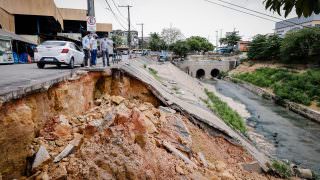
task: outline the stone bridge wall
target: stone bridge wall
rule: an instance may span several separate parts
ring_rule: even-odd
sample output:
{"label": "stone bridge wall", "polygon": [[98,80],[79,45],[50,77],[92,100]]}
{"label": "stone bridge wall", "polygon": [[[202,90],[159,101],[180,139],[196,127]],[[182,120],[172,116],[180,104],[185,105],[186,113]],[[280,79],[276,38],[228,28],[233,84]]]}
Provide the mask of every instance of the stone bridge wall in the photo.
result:
{"label": "stone bridge wall", "polygon": [[188,61],[183,61],[177,64],[178,67],[193,77],[197,77],[197,72],[198,74],[198,76],[203,74],[204,71],[204,75],[201,78],[209,79],[215,76],[221,72],[226,72],[236,67],[236,61],[228,61],[208,60],[204,60],[194,61],[190,60]]}

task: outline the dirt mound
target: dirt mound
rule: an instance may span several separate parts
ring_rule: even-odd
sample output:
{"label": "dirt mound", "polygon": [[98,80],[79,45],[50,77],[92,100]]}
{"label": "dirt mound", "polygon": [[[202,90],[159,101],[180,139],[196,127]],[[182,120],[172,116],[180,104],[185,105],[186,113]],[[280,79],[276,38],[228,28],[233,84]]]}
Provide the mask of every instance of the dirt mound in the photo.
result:
{"label": "dirt mound", "polygon": [[228,142],[220,137],[213,137],[189,122],[187,118],[169,108],[163,107],[155,108],[152,104],[134,100],[128,100],[118,96],[104,96],[95,101],[95,107],[79,116],[75,117],[66,117],[62,115],[58,117],[48,120],[33,143],[32,150],[36,153],[33,165],[29,170],[33,173],[32,178],[41,179],[155,179],[266,179],[271,177],[243,170],[242,165],[253,161],[252,157],[243,149]]}

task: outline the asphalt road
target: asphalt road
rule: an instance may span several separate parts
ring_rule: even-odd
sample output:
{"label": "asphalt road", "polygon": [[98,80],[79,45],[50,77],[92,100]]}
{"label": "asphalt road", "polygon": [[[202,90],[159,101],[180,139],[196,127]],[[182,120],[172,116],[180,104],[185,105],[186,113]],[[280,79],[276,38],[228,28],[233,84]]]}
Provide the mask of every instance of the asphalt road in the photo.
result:
{"label": "asphalt road", "polygon": [[[75,70],[81,68],[78,66],[72,70],[67,68],[67,66],[63,66],[60,68],[58,68],[54,65],[46,65],[44,69],[39,69],[35,63],[33,64],[22,64],[4,65],[0,65],[0,95],[8,92],[20,89],[23,87],[41,83],[69,75]],[[102,60],[100,57],[97,61],[97,67],[102,67]],[[123,56],[122,62],[127,61],[128,56]]]}

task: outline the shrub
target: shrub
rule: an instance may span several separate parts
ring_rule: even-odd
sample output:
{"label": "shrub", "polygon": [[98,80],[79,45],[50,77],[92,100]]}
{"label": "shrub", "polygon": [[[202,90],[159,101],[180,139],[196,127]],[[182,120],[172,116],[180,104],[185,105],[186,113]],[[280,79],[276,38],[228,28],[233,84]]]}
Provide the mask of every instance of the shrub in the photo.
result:
{"label": "shrub", "polygon": [[281,44],[281,46],[280,51],[282,60],[286,62],[290,62],[307,63],[315,57],[320,57],[320,29],[318,28],[305,28],[298,31],[295,31],[287,33]]}
{"label": "shrub", "polygon": [[289,164],[279,161],[273,160],[272,163],[271,168],[272,166],[273,171],[282,178],[287,178],[291,177],[293,173],[292,172],[290,167]]}
{"label": "shrub", "polygon": [[283,69],[261,68],[251,73],[245,73],[234,75],[234,77],[248,82],[258,86],[263,87],[272,88],[274,92],[279,98],[288,100],[306,105],[310,105],[312,101],[317,101],[319,104],[320,98],[319,100],[320,92],[320,70],[309,70],[303,73],[299,73]]}
{"label": "shrub", "polygon": [[248,57],[249,59],[264,60],[268,60],[279,59],[280,55],[280,50],[281,38],[277,35],[265,36],[267,35],[259,35],[255,36],[250,44],[250,47],[248,53]]}
{"label": "shrub", "polygon": [[221,101],[219,97],[217,97],[214,93],[209,91],[206,88],[205,91],[208,97],[208,99],[209,100],[205,101],[209,108],[221,118],[225,123],[231,127],[236,130],[238,130],[242,133],[245,134],[247,130],[246,127],[246,126],[241,116],[235,111],[230,108],[225,102]]}

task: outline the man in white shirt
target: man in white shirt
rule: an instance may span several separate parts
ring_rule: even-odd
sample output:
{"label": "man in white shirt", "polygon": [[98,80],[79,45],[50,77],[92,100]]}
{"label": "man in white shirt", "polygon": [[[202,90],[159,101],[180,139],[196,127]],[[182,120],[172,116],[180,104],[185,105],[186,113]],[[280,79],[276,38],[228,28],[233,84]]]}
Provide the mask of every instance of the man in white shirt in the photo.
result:
{"label": "man in white shirt", "polygon": [[87,66],[88,66],[88,60],[90,56],[90,41],[89,37],[90,39],[88,32],[86,32],[86,34],[82,39],[82,45],[85,57],[84,58],[84,65]]}
{"label": "man in white shirt", "polygon": [[103,65],[105,68],[105,58],[107,58],[107,66],[110,66],[109,59],[109,48],[113,46],[113,42],[109,39],[108,38],[108,32],[103,39],[101,41],[100,45],[100,49],[102,52]]}
{"label": "man in white shirt", "polygon": [[91,66],[95,66],[96,65],[97,53],[97,36],[96,34],[92,34],[90,39],[90,43],[91,59]]}

